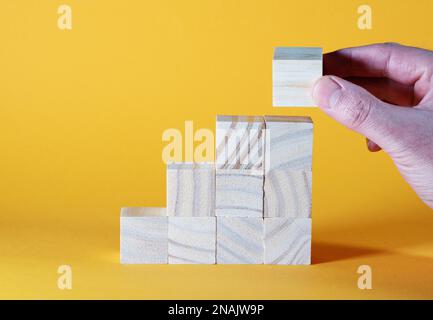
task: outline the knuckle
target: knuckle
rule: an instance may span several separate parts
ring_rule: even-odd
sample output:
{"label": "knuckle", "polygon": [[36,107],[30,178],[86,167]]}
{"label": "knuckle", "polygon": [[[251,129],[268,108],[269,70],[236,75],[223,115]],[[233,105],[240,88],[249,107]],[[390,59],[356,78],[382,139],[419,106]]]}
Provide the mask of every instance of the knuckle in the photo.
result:
{"label": "knuckle", "polygon": [[368,119],[371,112],[371,104],[368,100],[366,101],[359,100],[354,104],[348,108],[349,116],[350,119],[353,127],[358,127],[367,123],[367,119]]}

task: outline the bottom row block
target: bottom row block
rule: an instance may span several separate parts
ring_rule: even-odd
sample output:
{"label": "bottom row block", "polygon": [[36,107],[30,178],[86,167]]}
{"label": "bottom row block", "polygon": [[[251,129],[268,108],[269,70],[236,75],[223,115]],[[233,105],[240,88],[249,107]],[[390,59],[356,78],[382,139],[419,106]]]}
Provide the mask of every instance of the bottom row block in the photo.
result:
{"label": "bottom row block", "polygon": [[302,265],[311,263],[311,232],[312,234],[311,218],[273,218],[217,217],[217,256],[216,260],[218,264],[263,264]]}
{"label": "bottom row block", "polygon": [[264,251],[263,236],[263,218],[245,217],[217,217],[217,264],[262,264],[263,262]]}
{"label": "bottom row block", "polygon": [[120,257],[121,263],[128,264],[166,264],[168,255],[168,221],[163,208],[137,208],[122,208],[120,222]]}
{"label": "bottom row block", "polygon": [[264,253],[264,264],[275,264],[289,265],[311,264],[311,218],[265,218],[264,221]]}
{"label": "bottom row block", "polygon": [[165,217],[163,211],[152,208],[145,210],[137,208],[123,208],[121,216],[121,263],[133,264],[264,264],[298,265],[311,263],[311,218],[291,218],[287,217],[279,218],[233,217]]}
{"label": "bottom row block", "polygon": [[168,222],[168,264],[215,264],[215,257],[216,248],[215,243],[216,225],[216,221],[214,217],[169,217]]}

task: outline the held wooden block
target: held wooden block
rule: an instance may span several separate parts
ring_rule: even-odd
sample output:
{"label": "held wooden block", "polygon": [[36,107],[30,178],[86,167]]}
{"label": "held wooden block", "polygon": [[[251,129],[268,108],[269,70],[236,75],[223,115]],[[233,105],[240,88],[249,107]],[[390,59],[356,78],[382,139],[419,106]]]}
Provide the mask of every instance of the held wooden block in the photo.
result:
{"label": "held wooden block", "polygon": [[277,170],[272,170],[267,173],[264,191],[264,217],[286,217],[307,218],[311,218],[312,188],[312,176],[311,171],[280,170],[276,169]]}
{"label": "held wooden block", "polygon": [[169,217],[168,236],[168,264],[215,264],[216,256],[216,217]]}
{"label": "held wooden block", "polygon": [[165,213],[165,208],[142,208],[136,207],[134,208],[122,208],[120,220],[120,260],[122,264],[166,264],[168,256],[168,222]]}
{"label": "held wooden block", "polygon": [[167,216],[200,217],[208,217],[215,216],[215,174],[214,165],[209,163],[174,163],[167,166]]}
{"label": "held wooden block", "polygon": [[217,217],[217,264],[262,264],[264,257],[264,250],[263,237],[264,231],[262,218],[248,217]]}
{"label": "held wooden block", "polygon": [[308,107],[315,106],[311,93],[314,82],[322,76],[322,48],[292,47],[275,47],[273,62],[273,107],[291,107],[295,106],[302,107]]}
{"label": "held wooden block", "polygon": [[222,169],[217,171],[216,176],[216,197],[215,212],[216,216],[247,217],[263,217],[263,196],[264,178],[262,172],[258,173],[250,170],[240,169],[241,170],[232,169],[226,170]]}
{"label": "held wooden block", "polygon": [[216,125],[216,169],[245,169],[263,171],[265,136],[265,126],[263,117],[255,116],[224,116],[218,115]]}
{"label": "held wooden block", "polygon": [[304,265],[311,264],[311,219],[307,218],[264,218],[264,248],[265,246],[264,263],[267,264],[298,265]]}
{"label": "held wooden block", "polygon": [[313,133],[313,124],[310,117],[270,116],[265,116],[267,141],[266,146],[266,165],[265,172],[276,169],[302,170],[311,171],[312,167]]}

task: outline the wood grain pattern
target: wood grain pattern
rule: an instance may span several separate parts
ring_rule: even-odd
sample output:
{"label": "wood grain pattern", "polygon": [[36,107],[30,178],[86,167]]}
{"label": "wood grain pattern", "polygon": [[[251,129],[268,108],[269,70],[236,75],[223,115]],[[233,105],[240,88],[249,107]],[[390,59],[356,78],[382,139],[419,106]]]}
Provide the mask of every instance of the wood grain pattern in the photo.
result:
{"label": "wood grain pattern", "polygon": [[137,217],[156,216],[167,216],[165,207],[124,207],[122,208],[121,209],[121,217]]}
{"label": "wood grain pattern", "polygon": [[265,116],[267,141],[266,146],[266,166],[265,171],[277,169],[302,170],[311,171],[312,167],[313,135],[313,124],[310,118],[306,117]]}
{"label": "wood grain pattern", "polygon": [[264,178],[262,172],[258,173],[254,171],[242,169],[239,170],[233,169],[231,170],[217,170],[216,177],[216,189],[215,212],[216,216],[247,217],[263,217],[263,198]]}
{"label": "wood grain pattern", "polygon": [[205,163],[176,163],[167,165],[167,216],[181,216],[186,217],[190,216],[201,217],[208,217],[215,216],[215,170],[213,164]]}
{"label": "wood grain pattern", "polygon": [[262,264],[264,257],[264,248],[263,237],[264,231],[262,218],[242,217],[217,217],[217,264]]}
{"label": "wood grain pattern", "polygon": [[313,124],[310,118],[303,117],[265,116],[267,140],[266,151],[266,161],[264,191],[264,217],[298,217],[311,218],[312,191],[312,165],[313,143]]}
{"label": "wood grain pattern", "polygon": [[[168,222],[167,217],[161,216],[163,209],[153,208],[148,209],[146,208],[122,208],[120,220],[120,260],[122,264],[166,264],[168,260]],[[160,216],[152,216],[157,213]]]}
{"label": "wood grain pattern", "polygon": [[312,175],[311,171],[278,170],[272,170],[267,173],[264,191],[264,217],[286,217],[309,218],[311,217],[312,190]]}
{"label": "wood grain pattern", "polygon": [[264,121],[263,117],[255,116],[224,116],[218,115],[216,125],[216,169],[236,169],[263,170],[264,144],[265,146],[264,135]]}
{"label": "wood grain pattern", "polygon": [[289,48],[279,48],[275,49],[273,64],[273,106],[278,107],[308,107],[315,106],[311,93],[312,88],[316,80],[322,76],[322,48],[316,48],[297,47]]}
{"label": "wood grain pattern", "polygon": [[216,258],[216,217],[169,217],[168,236],[168,260],[169,264],[215,264]]}
{"label": "wood grain pattern", "polygon": [[311,219],[307,218],[264,218],[264,248],[265,246],[264,263],[267,264],[298,265],[306,265],[311,263]]}

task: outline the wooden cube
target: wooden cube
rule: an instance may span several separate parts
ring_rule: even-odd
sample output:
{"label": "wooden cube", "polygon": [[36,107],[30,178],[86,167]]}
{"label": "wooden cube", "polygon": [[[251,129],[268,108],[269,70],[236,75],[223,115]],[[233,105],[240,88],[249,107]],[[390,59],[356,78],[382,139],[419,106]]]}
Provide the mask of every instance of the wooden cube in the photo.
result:
{"label": "wooden cube", "polygon": [[121,208],[120,227],[120,260],[122,264],[166,264],[168,257],[168,222],[165,213],[165,208],[139,207]]}
{"label": "wooden cube", "polygon": [[275,47],[273,62],[273,107],[308,107],[315,106],[312,96],[312,88],[316,80],[320,78],[323,74],[322,59],[322,48],[308,47]]}
{"label": "wooden cube", "polygon": [[313,135],[313,124],[311,118],[307,117],[285,116],[265,116],[267,141],[266,146],[266,166],[265,171],[269,171],[275,169],[279,169],[302,170],[311,171],[312,167]]}
{"label": "wooden cube", "polygon": [[263,117],[255,116],[224,116],[218,115],[216,125],[216,169],[245,169],[262,171],[263,169],[265,138],[265,126]]}
{"label": "wooden cube", "polygon": [[265,116],[267,141],[266,148],[266,158],[264,190],[264,217],[298,217],[311,218],[312,188],[312,163],[313,141],[313,124],[310,118],[306,117]]}
{"label": "wooden cube", "polygon": [[311,219],[307,218],[264,218],[264,264],[305,265],[311,264]]}
{"label": "wooden cube", "polygon": [[167,216],[194,217],[208,217],[215,216],[215,172],[214,165],[209,163],[172,163],[167,166]]}
{"label": "wooden cube", "polygon": [[218,169],[216,175],[216,197],[215,212],[216,216],[241,217],[263,217],[263,199],[264,177],[262,173],[250,170],[240,169],[226,169],[228,170]]}
{"label": "wooden cube", "polygon": [[245,217],[217,217],[217,264],[262,264],[264,257],[264,251],[263,234],[264,236],[263,222],[263,218]]}
{"label": "wooden cube", "polygon": [[168,234],[168,264],[215,264],[216,256],[216,217],[169,217]]}
{"label": "wooden cube", "polygon": [[276,169],[268,172],[266,176],[266,181],[264,191],[264,217],[282,217],[305,218],[311,218],[312,196],[312,176],[311,171],[280,170]]}

